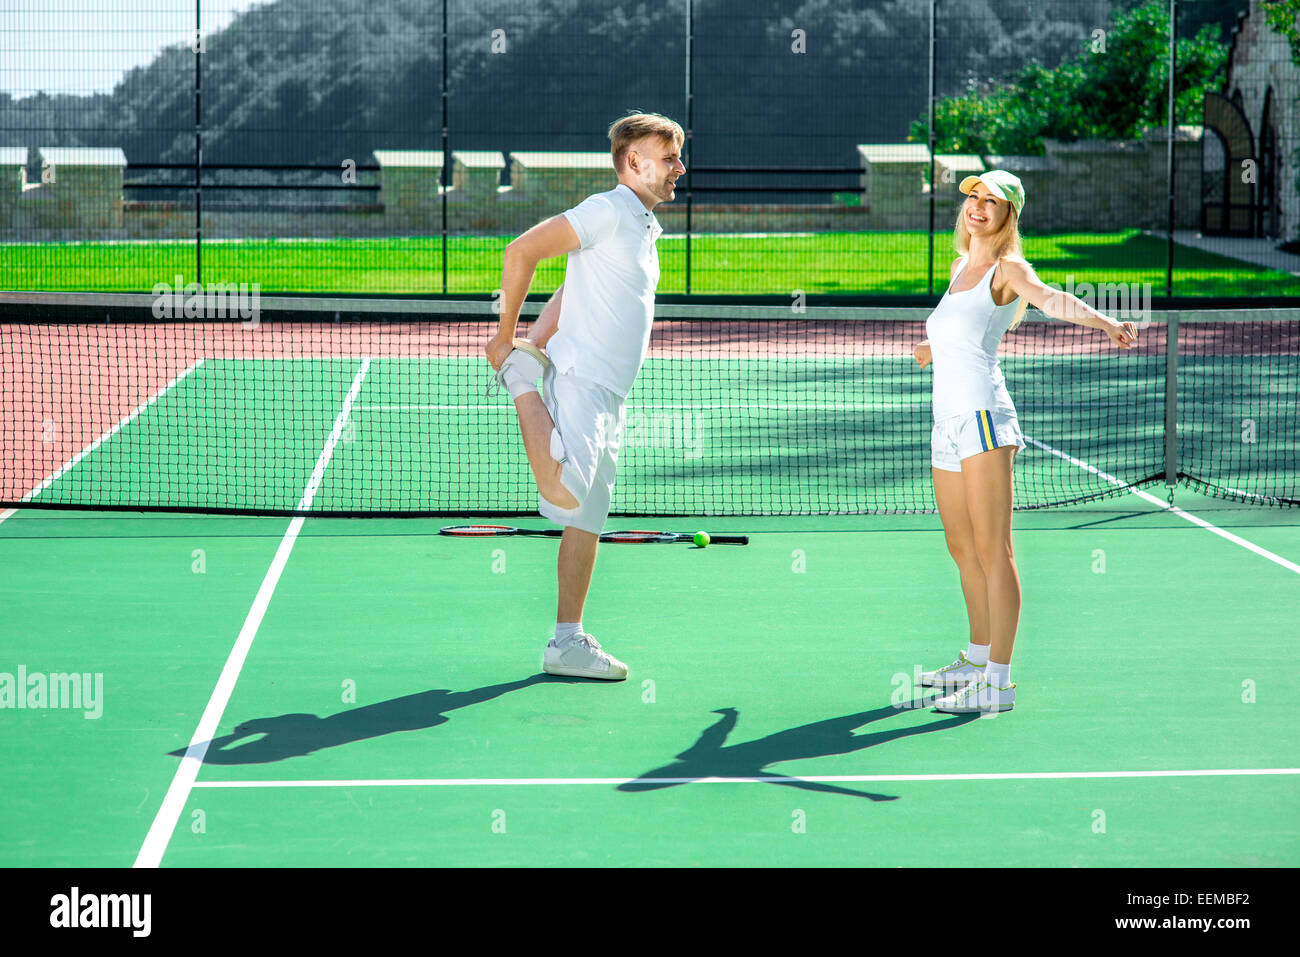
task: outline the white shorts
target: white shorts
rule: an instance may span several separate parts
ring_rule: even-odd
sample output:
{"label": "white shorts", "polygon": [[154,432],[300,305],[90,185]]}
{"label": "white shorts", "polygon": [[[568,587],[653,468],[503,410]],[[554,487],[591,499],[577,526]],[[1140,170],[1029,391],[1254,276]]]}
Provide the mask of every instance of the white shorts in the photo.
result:
{"label": "white shorts", "polygon": [[960,472],[962,460],[981,453],[1005,446],[1026,447],[1015,413],[1003,410],[984,410],[949,417],[936,422],[932,430],[932,467],[951,472]]}
{"label": "white shorts", "polygon": [[551,456],[562,463],[561,482],[580,503],[576,509],[562,509],[539,496],[539,513],[560,525],[599,534],[603,531],[610,509],[624,422],[624,399],[616,393],[570,372],[558,374],[552,364],[543,376],[543,400],[555,423],[551,438]]}

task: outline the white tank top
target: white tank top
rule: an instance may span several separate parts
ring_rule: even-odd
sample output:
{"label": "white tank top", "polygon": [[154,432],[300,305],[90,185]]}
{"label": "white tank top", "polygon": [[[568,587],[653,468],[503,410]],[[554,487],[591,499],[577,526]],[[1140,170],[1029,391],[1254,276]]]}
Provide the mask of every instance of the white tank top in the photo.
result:
{"label": "white tank top", "polygon": [[[995,266],[989,268],[975,287],[958,293],[946,292],[925,323],[932,354],[933,388],[933,413],[935,421],[958,415],[984,410],[1016,413],[997,360],[997,349],[1016,312],[1018,299],[1000,307],[992,300],[991,285]],[[962,257],[961,276],[969,262],[969,257]]]}

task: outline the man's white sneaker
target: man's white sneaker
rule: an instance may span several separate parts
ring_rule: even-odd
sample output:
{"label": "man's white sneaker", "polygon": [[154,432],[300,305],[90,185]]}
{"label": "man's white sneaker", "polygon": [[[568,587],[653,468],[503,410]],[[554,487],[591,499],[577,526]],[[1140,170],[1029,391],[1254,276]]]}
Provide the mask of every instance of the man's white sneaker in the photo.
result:
{"label": "man's white sneaker", "polygon": [[996,688],[981,678],[951,695],[938,699],[935,703],[936,710],[945,713],[959,714],[966,713],[993,713],[1011,710],[1015,703],[1014,683],[1005,688]]}
{"label": "man's white sneaker", "polygon": [[603,651],[599,643],[589,634],[581,633],[576,637],[557,646],[552,638],[545,649],[543,661],[543,671],[547,674],[609,680],[624,680],[628,674],[628,666]]}
{"label": "man's white sneaker", "polygon": [[985,667],[972,664],[966,657],[964,651],[959,653],[959,658],[949,665],[934,671],[922,672],[919,681],[922,686],[935,686],[947,689],[959,688],[983,677]]}
{"label": "man's white sneaker", "polygon": [[484,395],[491,395],[494,390],[499,388],[508,392],[509,388],[506,382],[507,372],[519,368],[534,383],[551,365],[551,361],[544,351],[532,343],[520,338],[512,340],[513,349],[502,363],[501,367],[493,373],[492,379]]}

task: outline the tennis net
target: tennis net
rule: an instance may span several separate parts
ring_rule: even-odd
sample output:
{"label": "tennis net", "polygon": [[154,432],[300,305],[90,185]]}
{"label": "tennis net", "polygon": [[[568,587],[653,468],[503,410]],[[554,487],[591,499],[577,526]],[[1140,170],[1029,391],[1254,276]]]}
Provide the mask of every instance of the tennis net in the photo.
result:
{"label": "tennis net", "polygon": [[[213,317],[214,301],[197,302],[189,318],[156,318],[153,295],[0,294],[0,507],[97,509],[328,515],[509,515],[535,512],[537,498],[508,396],[483,396],[490,372],[482,353],[497,321],[490,302],[263,298],[254,318]],[[647,361],[628,399],[613,512],[625,515],[735,515],[933,512],[930,473],[930,375],[911,358],[929,309],[660,305]],[[1300,505],[1300,411],[1300,309],[1152,312],[1135,350],[1120,350],[1096,330],[1047,319],[1031,309],[1023,325],[1004,338],[1000,361],[1029,446],[1015,459],[1015,503],[1021,509],[1090,501],[1144,487],[1183,484],[1220,496],[1270,505]],[[520,330],[541,304],[528,303]]]}

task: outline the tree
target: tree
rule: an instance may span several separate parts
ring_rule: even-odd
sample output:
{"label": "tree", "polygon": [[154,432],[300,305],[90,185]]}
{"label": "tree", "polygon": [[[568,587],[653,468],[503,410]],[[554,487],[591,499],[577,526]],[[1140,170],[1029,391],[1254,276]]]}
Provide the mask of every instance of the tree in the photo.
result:
{"label": "tree", "polygon": [[1300,67],[1300,0],[1276,0],[1264,7],[1266,23],[1274,30],[1286,38],[1290,44],[1292,61]]}
{"label": "tree", "polygon": [[[1149,0],[1132,9],[1113,11],[1109,29],[1084,41],[1082,51],[1069,61],[1050,69],[1033,60],[1002,83],[985,84],[963,95],[937,101],[935,111],[936,149],[941,152],[1023,154],[1043,154],[1043,139],[1138,139],[1145,127],[1167,124],[1169,10],[1166,0]],[[1176,49],[1175,117],[1186,120],[1198,116],[1205,92],[1220,82],[1229,51],[1216,24],[1204,24],[1193,37],[1179,38]],[[929,124],[924,117],[913,122],[909,139],[924,142]]]}

